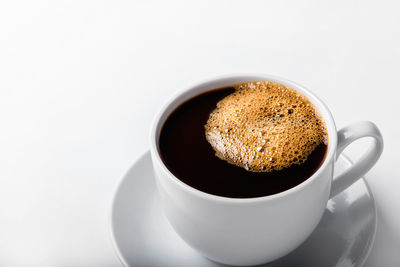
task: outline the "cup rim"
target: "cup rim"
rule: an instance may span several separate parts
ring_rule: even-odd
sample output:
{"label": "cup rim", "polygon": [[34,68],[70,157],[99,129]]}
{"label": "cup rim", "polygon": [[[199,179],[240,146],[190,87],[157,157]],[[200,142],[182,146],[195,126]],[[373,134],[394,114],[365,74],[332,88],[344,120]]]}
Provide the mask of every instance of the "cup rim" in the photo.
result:
{"label": "cup rim", "polygon": [[[335,123],[332,114],[324,102],[307,88],[293,81],[278,76],[258,73],[242,73],[240,74],[228,74],[202,80],[185,87],[173,95],[161,108],[153,120],[150,137],[150,148],[153,158],[170,180],[176,185],[182,189],[204,199],[228,203],[251,203],[267,201],[282,198],[302,190],[315,181],[328,166],[334,157],[337,145],[337,132]],[[188,100],[201,94],[212,90],[221,87],[232,85],[243,82],[258,81],[263,80],[277,82],[302,93],[314,104],[324,120],[328,131],[328,147],[324,161],[320,167],[311,176],[301,183],[287,190],[274,194],[260,197],[238,198],[219,196],[204,192],[185,183],[175,176],[164,163],[160,155],[158,144],[159,135],[162,127],[170,114],[181,104]],[[204,89],[196,93],[199,88],[207,86],[210,88]],[[226,84],[221,86],[212,86],[212,84]],[[190,96],[184,95],[190,92],[194,92]],[[229,82],[230,80],[239,82]],[[173,106],[168,112],[166,111]]]}

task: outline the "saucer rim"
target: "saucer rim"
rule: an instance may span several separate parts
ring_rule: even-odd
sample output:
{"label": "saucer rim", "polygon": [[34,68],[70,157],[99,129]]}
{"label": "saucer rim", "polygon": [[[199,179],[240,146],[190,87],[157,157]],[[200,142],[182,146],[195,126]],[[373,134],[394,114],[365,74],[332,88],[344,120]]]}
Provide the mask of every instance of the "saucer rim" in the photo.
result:
{"label": "saucer rim", "polygon": [[[119,181],[113,192],[113,195],[109,209],[108,221],[109,237],[111,241],[113,249],[118,259],[123,266],[128,267],[133,267],[128,264],[124,256],[120,251],[121,251],[120,247],[116,239],[115,228],[114,215],[114,209],[117,197],[120,190],[122,186],[124,181],[128,178],[128,175],[138,162],[142,160],[147,156],[151,159],[150,150],[146,150],[137,157],[130,166]],[[368,182],[363,175],[361,178],[356,181],[362,180],[366,187],[371,200],[373,211],[374,209],[374,229],[372,235],[367,244],[367,249],[362,256],[360,261],[356,266],[363,266],[367,260],[372,250],[376,236],[378,223],[378,212],[375,198]],[[346,162],[353,166],[354,162],[344,153],[341,153],[339,157],[343,158]]]}

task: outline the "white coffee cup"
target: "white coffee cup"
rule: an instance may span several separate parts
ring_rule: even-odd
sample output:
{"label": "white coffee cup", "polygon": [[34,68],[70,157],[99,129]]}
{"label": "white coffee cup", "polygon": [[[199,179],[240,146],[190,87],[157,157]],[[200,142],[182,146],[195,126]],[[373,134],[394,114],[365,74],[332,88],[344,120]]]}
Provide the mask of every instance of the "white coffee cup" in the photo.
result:
{"label": "white coffee cup", "polygon": [[[344,190],[351,185],[367,172],[378,160],[383,150],[383,140],[379,130],[372,122],[365,121],[354,124],[337,131],[331,113],[323,102],[303,86],[285,79],[272,76],[255,74],[256,75],[231,75],[207,80],[186,88],[171,99],[161,110],[154,123],[151,133],[151,154],[161,203],[167,218],[172,226],[181,238],[194,249],[209,259],[226,264],[239,266],[260,264],[272,261],[289,253],[301,244],[313,231],[321,219],[328,200]],[[217,196],[200,191],[182,182],[167,168],[161,159],[158,142],[161,128],[171,112],[182,103],[195,96],[214,89],[239,83],[259,80],[265,80],[277,82],[294,89],[303,94],[316,106],[326,123],[329,139],[326,157],[320,168],[310,177],[299,185],[277,194],[262,197],[248,198],[232,198]],[[347,146],[355,140],[364,137],[373,137],[373,142],[371,146],[359,160],[340,176],[332,177],[336,159]]]}

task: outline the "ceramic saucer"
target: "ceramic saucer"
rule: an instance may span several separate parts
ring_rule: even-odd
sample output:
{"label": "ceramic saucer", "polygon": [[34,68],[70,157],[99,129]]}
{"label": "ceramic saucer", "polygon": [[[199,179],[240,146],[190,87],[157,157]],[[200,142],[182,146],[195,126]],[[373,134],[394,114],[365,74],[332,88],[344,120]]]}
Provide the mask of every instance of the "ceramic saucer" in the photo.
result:
{"label": "ceramic saucer", "polygon": [[[150,154],[148,152],[136,161],[123,178],[115,194],[111,212],[111,233],[116,252],[123,265],[139,267],[145,266],[164,267],[169,266],[177,267],[181,266],[200,267],[222,266],[203,257],[187,245],[174,231],[166,219],[160,207],[154,179]],[[368,256],[374,240],[377,220],[375,203],[371,192],[365,179],[361,179],[346,190],[328,202],[323,218],[311,236],[298,248],[288,255],[274,262],[262,265],[266,267],[290,266],[325,267],[335,266],[339,267],[356,266],[362,266]],[[338,174],[353,164],[345,156],[340,156],[336,165],[335,173]]]}

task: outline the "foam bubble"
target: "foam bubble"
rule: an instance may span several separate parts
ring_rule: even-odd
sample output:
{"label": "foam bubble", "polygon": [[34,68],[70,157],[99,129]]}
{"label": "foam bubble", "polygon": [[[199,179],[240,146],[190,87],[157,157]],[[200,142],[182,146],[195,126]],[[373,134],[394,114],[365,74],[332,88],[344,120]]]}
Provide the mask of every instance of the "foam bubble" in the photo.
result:
{"label": "foam bubble", "polygon": [[216,108],[210,115],[205,128],[206,138],[216,152],[216,156],[230,163],[255,172],[267,172],[284,169],[294,164],[302,164],[318,145],[322,142],[327,142],[327,135],[324,121],[312,103],[303,95],[292,89],[278,83],[267,81],[259,81],[233,85],[236,91],[218,102]]}

